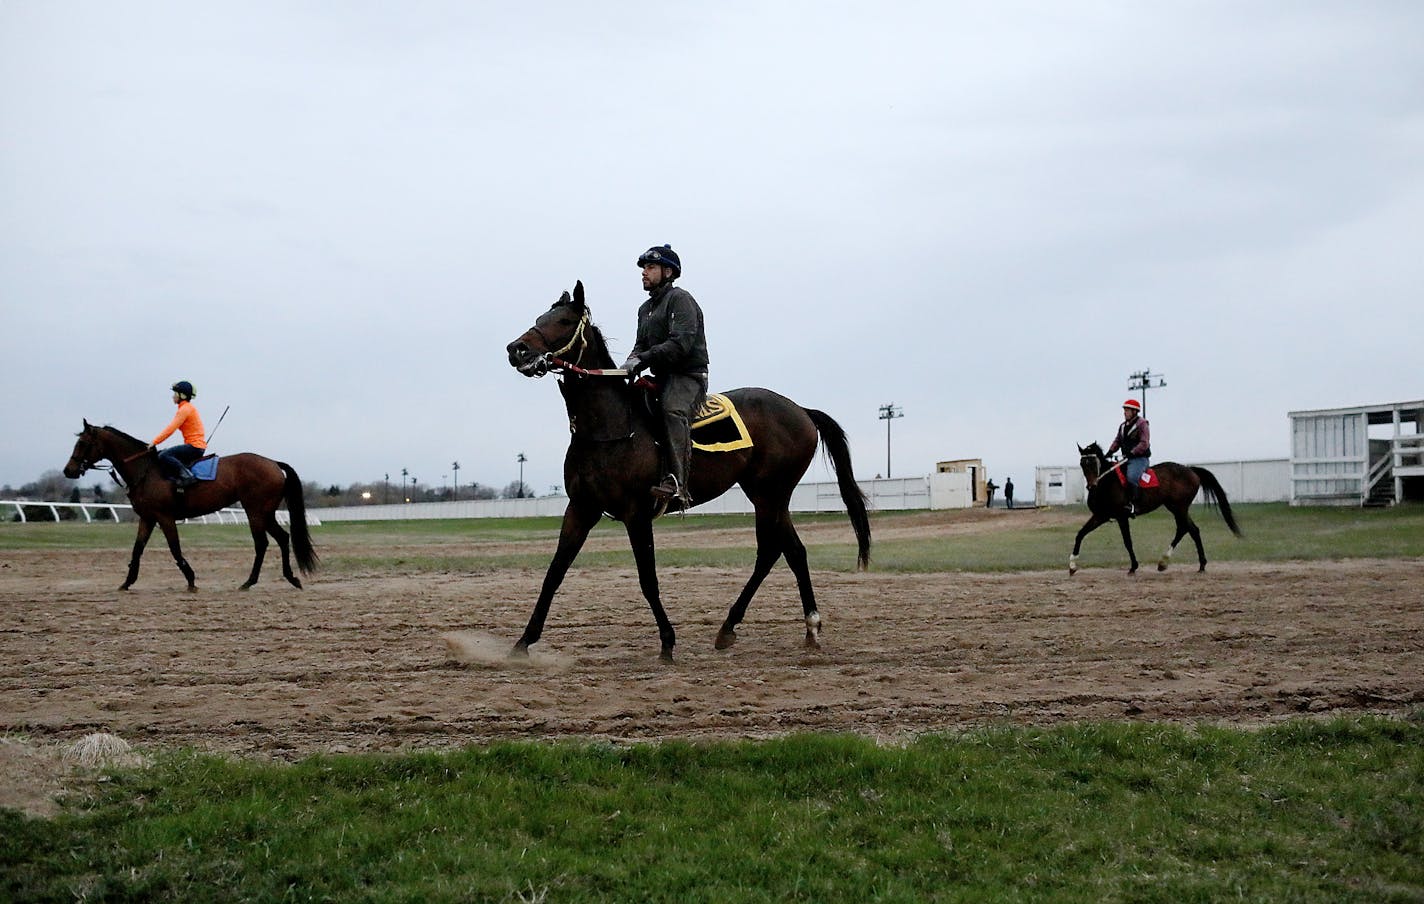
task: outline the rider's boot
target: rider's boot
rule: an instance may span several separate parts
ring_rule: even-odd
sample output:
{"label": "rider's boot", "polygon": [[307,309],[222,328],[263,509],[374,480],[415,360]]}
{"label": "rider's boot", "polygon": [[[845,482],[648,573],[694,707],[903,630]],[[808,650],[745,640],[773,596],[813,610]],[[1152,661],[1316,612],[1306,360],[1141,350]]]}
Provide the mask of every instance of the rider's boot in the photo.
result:
{"label": "rider's boot", "polygon": [[679,499],[685,507],[691,505],[691,499],[687,489],[687,482],[691,453],[690,427],[685,417],[674,415],[668,415],[665,420],[668,441],[667,446],[669,472],[659,484],[652,488],[653,495],[663,499]]}
{"label": "rider's boot", "polygon": [[197,478],[193,474],[189,468],[180,464],[177,469],[174,479],[176,493],[183,493],[187,489],[198,482]]}

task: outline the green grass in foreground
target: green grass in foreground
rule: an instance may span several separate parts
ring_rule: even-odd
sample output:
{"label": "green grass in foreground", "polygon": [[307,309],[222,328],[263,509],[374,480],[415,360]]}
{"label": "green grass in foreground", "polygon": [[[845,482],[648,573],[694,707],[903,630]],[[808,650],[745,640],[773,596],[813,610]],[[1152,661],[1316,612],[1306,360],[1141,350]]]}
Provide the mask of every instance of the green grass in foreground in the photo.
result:
{"label": "green grass in foreground", "polygon": [[0,811],[0,897],[6,900],[693,901],[1216,901],[1220,900],[1417,901],[1424,897],[1424,713],[1407,722],[1372,718],[1293,722],[1259,731],[1110,724],[1040,729],[1004,728],[921,738],[906,747],[882,747],[852,736],[799,736],[763,742],[665,743],[624,747],[589,743],[504,743],[452,753],[380,757],[320,756],[287,767],[178,752],[146,770],[118,774],[48,822]]}

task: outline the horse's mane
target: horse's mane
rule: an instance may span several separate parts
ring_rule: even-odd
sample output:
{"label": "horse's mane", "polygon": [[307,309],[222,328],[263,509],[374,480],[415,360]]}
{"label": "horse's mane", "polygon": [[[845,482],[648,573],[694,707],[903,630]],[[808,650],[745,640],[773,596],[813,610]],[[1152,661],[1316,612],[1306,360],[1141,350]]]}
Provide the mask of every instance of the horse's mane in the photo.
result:
{"label": "horse's mane", "polygon": [[[584,309],[587,313],[589,319],[584,328],[585,336],[588,342],[588,350],[591,356],[596,360],[584,362],[584,366],[599,368],[609,368],[613,367],[612,357],[605,338],[601,330],[592,320],[591,308],[586,305]],[[572,307],[572,302],[560,300],[554,306],[566,305]]]}
{"label": "horse's mane", "polygon": [[147,446],[147,442],[132,436],[110,425],[104,425],[101,429],[116,435],[122,439],[127,441],[133,444]]}

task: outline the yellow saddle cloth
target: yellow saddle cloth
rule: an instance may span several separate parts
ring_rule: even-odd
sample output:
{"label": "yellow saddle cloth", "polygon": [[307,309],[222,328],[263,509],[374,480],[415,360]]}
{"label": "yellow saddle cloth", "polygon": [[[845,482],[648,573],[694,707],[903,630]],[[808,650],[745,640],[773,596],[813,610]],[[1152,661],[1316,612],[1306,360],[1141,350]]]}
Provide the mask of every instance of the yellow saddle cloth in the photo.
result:
{"label": "yellow saddle cloth", "polygon": [[747,429],[734,404],[729,398],[721,394],[710,394],[699,411],[695,415],[691,425],[693,448],[706,452],[723,452],[750,448],[753,444]]}

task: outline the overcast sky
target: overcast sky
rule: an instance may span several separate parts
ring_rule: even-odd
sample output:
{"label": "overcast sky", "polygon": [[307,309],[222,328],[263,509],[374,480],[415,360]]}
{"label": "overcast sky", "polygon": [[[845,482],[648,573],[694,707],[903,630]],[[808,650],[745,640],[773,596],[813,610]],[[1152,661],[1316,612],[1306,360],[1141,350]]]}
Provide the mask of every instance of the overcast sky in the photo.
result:
{"label": "overcast sky", "polygon": [[561,482],[567,420],[553,377],[531,381],[508,367],[504,347],[579,278],[619,361],[631,344],[641,291],[634,259],[650,244],[672,243],[706,317],[713,390],[764,385],[836,417],[847,429],[859,478],[886,472],[885,403],[903,408],[892,428],[893,476],[925,475],[938,460],[975,457],[1030,496],[1035,466],[1076,462],[1075,442],[1110,441],[1132,373],[1148,368],[1168,383],[1147,396],[1158,461],[1288,457],[1288,411],[1424,398],[1424,5],[1416,2],[727,2],[711,3],[1,2],[0,14],[0,482],[18,486],[64,464],[84,417],[148,438],[170,419],[172,381],[191,379],[209,429],[229,405],[214,451],[255,451],[293,463],[304,479],[344,485],[406,470],[438,488],[460,460],[460,479],[501,488],[523,474],[540,495]]}

